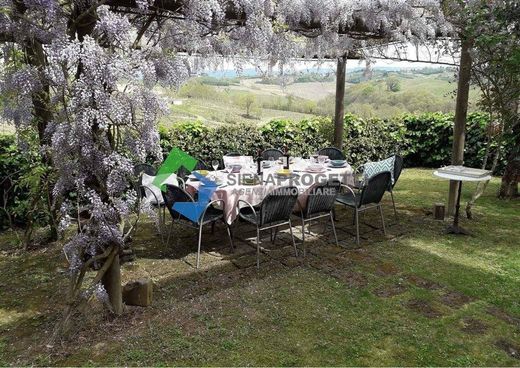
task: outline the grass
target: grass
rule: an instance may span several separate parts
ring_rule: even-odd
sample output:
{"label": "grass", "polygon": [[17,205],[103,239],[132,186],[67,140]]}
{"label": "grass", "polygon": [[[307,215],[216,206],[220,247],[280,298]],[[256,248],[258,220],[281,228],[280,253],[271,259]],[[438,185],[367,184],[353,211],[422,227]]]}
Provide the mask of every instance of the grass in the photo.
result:
{"label": "grass", "polygon": [[[0,365],[282,365],[368,365],[391,366],[399,365],[514,366],[520,364],[518,357],[520,334],[520,227],[520,205],[518,201],[502,201],[494,198],[500,179],[494,179],[474,209],[475,221],[463,220],[463,225],[475,234],[469,238],[442,234],[446,224],[431,218],[432,204],[446,199],[447,183],[433,177],[430,170],[409,169],[404,172],[396,188],[399,223],[394,220],[388,201],[385,207],[388,236],[373,228],[380,225],[375,213],[367,212],[362,229],[363,237],[361,247],[355,247],[350,224],[351,214],[339,209],[339,237],[344,249],[334,246],[328,233],[311,238],[306,259],[292,257],[286,230],[263,260],[260,271],[254,268],[254,250],[246,244],[252,233],[245,227],[235,228],[238,250],[232,255],[218,235],[205,234],[202,270],[197,271],[185,262],[193,261],[195,233],[184,233],[169,249],[163,246],[149,224],[143,224],[132,243],[139,260],[123,266],[124,281],[148,276],[154,283],[154,304],[148,308],[130,307],[119,319],[104,315],[96,303],[78,324],[78,331],[62,343],[47,348],[49,332],[59,318],[66,279],[60,271],[62,264],[59,245],[28,252],[18,250],[7,232],[0,239],[0,336]],[[463,202],[470,198],[473,185],[464,185]]]}

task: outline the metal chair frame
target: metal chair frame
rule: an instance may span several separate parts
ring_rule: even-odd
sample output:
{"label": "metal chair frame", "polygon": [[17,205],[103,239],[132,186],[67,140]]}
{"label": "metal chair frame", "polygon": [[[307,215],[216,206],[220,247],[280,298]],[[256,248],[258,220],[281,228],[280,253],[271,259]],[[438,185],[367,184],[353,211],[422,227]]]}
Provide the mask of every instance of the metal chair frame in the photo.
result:
{"label": "metal chair frame", "polygon": [[[351,193],[354,199],[355,206],[353,207],[344,203],[345,207],[350,207],[354,209],[354,220],[356,227],[356,243],[359,247],[360,243],[359,224],[359,214],[369,209],[378,208],[380,215],[382,223],[383,234],[386,236],[386,230],[381,200],[377,203],[371,203],[364,205],[360,203],[358,206],[356,199],[356,194],[352,188],[347,185],[341,184],[341,187],[348,189]],[[364,191],[369,184],[365,184],[360,195],[363,196]],[[381,173],[375,176],[382,174]]]}
{"label": "metal chair frame", "polygon": [[[231,230],[229,225],[224,219],[224,213],[218,218],[205,221],[203,220],[206,213],[209,208],[215,204],[220,203],[223,209],[226,203],[221,199],[209,201],[204,210],[201,214],[197,222],[183,220],[179,213],[179,218],[177,220],[178,223],[184,226],[188,226],[188,227],[198,229],[198,242],[196,263],[196,267],[198,270],[200,263],[200,258],[202,235],[202,230],[203,226],[209,223],[212,223],[212,230],[214,225],[217,220],[221,220],[225,224],[228,235],[230,241],[231,249],[234,250],[234,245]],[[169,244],[170,238],[174,222],[176,222],[172,214],[172,221],[169,229],[166,246],[170,245]],[[179,187],[188,197],[193,203],[194,201],[193,197],[183,189]],[[166,205],[166,199],[165,202]]]}
{"label": "metal chair frame", "polygon": [[256,235],[257,260],[257,268],[259,268],[260,262],[259,260],[260,256],[260,231],[269,230],[275,229],[274,241],[271,232],[271,240],[274,244],[276,237],[276,233],[279,226],[289,225],[289,228],[296,257],[298,256],[298,252],[295,241],[292,228],[292,223],[290,218],[286,221],[281,221],[274,224],[270,224],[266,226],[259,223],[257,213],[253,205],[247,201],[240,199],[237,203],[238,208],[241,202],[249,207],[252,211],[255,217]]}
{"label": "metal chair frame", "polygon": [[[337,246],[339,246],[336,230],[334,222],[334,209],[335,199],[332,201],[330,210],[328,212],[322,211],[324,212],[319,212],[315,214],[311,214],[310,216],[306,217],[304,212],[305,212],[303,208],[301,209],[300,214],[302,222],[302,236],[303,254],[304,258],[306,256],[305,235],[305,224],[309,222],[309,234],[310,232],[311,221],[316,220],[322,218],[328,217],[331,224],[335,240]],[[327,229],[328,222],[325,223],[324,234]],[[315,187],[314,189],[326,186],[322,184]],[[338,183],[338,189],[341,188],[340,183]],[[308,196],[308,201],[310,198]]]}
{"label": "metal chair frame", "polygon": [[[276,161],[277,160],[285,154],[280,150],[275,148],[267,148],[269,149],[265,149],[261,154],[263,160],[265,161],[269,159],[269,157],[273,157]],[[270,153],[273,153],[273,155],[268,154]]]}
{"label": "metal chair frame", "polygon": [[[318,152],[319,155],[325,155],[330,158],[328,159],[334,160],[332,159],[337,159],[339,158],[331,158],[330,155],[330,151],[334,152],[334,154],[339,155],[340,158],[339,159],[344,160],[346,159],[346,157],[344,153],[339,149],[335,147],[327,147],[320,149]],[[329,151],[328,153],[326,152]]]}

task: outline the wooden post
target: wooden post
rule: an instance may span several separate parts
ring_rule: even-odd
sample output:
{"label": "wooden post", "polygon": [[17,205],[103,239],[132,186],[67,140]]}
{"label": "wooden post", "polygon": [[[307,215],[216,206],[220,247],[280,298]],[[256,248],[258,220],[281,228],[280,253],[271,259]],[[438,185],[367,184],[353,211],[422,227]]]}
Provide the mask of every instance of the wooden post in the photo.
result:
{"label": "wooden post", "polygon": [[344,125],[344,103],[345,87],[346,69],[347,55],[345,54],[337,59],[336,84],[335,108],[334,131],[334,146],[341,150],[342,150],[343,139]]}
{"label": "wooden post", "polygon": [[434,206],[434,219],[437,220],[444,220],[445,216],[445,205],[442,203],[436,203]]}
{"label": "wooden post", "polygon": [[109,297],[109,301],[112,307],[113,313],[120,316],[123,312],[122,293],[120,266],[119,254],[117,254],[114,258],[111,264],[103,276],[102,283]]}
{"label": "wooden post", "polygon": [[[465,134],[470,85],[472,61],[470,52],[473,42],[471,39],[467,39],[463,37],[462,41],[459,73],[457,91],[455,113],[453,133],[452,160],[452,165],[462,165],[464,157]],[[450,181],[448,204],[448,215],[453,215],[455,211],[455,204],[459,182],[457,181]]]}

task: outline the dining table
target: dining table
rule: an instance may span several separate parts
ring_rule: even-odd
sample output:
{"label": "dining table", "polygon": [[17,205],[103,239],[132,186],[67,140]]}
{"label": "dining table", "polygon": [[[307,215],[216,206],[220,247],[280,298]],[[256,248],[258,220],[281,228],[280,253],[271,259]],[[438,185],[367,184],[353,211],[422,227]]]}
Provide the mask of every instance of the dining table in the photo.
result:
{"label": "dining table", "polygon": [[[309,190],[315,185],[329,181],[336,180],[343,184],[350,186],[354,186],[354,173],[352,168],[348,163],[336,168],[329,160],[320,164],[312,160],[295,157],[291,158],[290,174],[278,175],[283,167],[279,161],[267,161],[262,163],[262,174],[257,176],[257,163],[249,156],[233,158],[240,163],[239,168],[233,166],[233,160],[226,162],[226,169],[208,172],[206,177],[216,183],[216,188],[211,196],[211,200],[222,200],[224,204],[224,219],[229,225],[237,218],[239,211],[238,203],[242,200],[255,206],[261,203],[268,193],[277,188],[285,186],[293,186],[297,188],[299,193],[297,202],[295,206],[295,211],[305,207]],[[191,174],[186,182],[186,191],[192,195],[196,194],[201,185],[206,185]]]}

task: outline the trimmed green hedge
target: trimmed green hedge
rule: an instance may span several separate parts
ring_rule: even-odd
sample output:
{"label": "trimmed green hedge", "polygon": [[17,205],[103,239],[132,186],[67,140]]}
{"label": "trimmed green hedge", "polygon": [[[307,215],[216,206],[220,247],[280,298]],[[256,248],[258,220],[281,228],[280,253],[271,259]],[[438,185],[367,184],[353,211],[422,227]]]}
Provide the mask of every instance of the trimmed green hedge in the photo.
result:
{"label": "trimmed green hedge", "polygon": [[[279,148],[287,147],[293,156],[307,156],[326,146],[330,146],[333,138],[333,120],[328,117],[318,117],[297,122],[283,119],[275,119],[259,127],[249,124],[228,124],[211,127],[199,122],[185,122],[176,124],[169,128],[160,128],[162,148],[166,153],[175,145],[194,156],[207,162],[222,157],[226,152],[234,151],[255,156],[259,150],[272,147]],[[418,115],[408,114],[396,119],[386,120],[375,118],[366,120],[351,114],[345,115],[344,143],[342,149],[351,165],[356,166],[365,162],[383,159],[394,153],[400,153],[405,159],[405,165],[409,167],[437,167],[449,164],[451,160],[453,115],[440,113],[428,113]],[[473,113],[468,116],[466,140],[465,166],[480,167],[485,154],[487,135],[488,115],[481,113]],[[503,170],[505,162],[501,159],[495,173],[500,174]],[[502,157],[507,157],[507,147],[502,147]]]}

